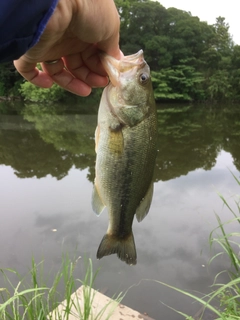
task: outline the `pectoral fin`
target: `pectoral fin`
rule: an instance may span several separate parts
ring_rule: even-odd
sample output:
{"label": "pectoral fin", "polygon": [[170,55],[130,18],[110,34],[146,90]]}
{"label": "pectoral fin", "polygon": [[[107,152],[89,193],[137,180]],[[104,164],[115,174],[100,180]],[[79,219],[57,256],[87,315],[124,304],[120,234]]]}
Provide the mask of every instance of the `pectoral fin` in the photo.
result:
{"label": "pectoral fin", "polygon": [[105,206],[101,198],[97,189],[97,187],[95,183],[94,185],[92,195],[92,208],[94,212],[98,215],[100,215],[103,210],[104,210]]}
{"label": "pectoral fin", "polygon": [[119,126],[113,129],[114,128],[109,128],[109,133],[108,148],[110,152],[116,155],[121,155],[123,151],[124,145],[123,135],[122,132],[120,124]]}
{"label": "pectoral fin", "polygon": [[140,222],[144,219],[148,212],[150,208],[151,203],[153,194],[153,182],[152,182],[149,187],[147,192],[143,199],[141,201],[136,211],[136,217],[138,222]]}

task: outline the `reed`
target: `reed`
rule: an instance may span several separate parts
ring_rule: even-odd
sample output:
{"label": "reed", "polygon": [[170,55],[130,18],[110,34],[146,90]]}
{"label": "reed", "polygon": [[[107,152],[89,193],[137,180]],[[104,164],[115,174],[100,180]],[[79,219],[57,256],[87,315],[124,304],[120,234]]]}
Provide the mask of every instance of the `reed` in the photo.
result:
{"label": "reed", "polygon": [[[8,269],[0,270],[5,280],[6,288],[0,288],[0,296],[2,301],[0,301],[0,320],[6,320],[68,320],[71,314],[79,319],[84,320],[93,320],[92,311],[91,306],[94,298],[94,294],[91,290],[93,287],[95,279],[99,271],[94,272],[91,260],[89,258],[84,279],[75,279],[74,272],[79,259],[72,260],[67,256],[62,257],[62,264],[60,269],[55,276],[52,282],[51,286],[46,286],[43,279],[44,262],[37,264],[33,257],[30,273],[23,278],[14,270]],[[103,319],[108,320],[116,307],[123,297],[120,293],[115,299],[113,304],[111,300],[95,317],[94,320]],[[83,285],[84,305],[82,309],[77,299],[73,299],[73,294],[81,285]],[[12,273],[19,278],[18,286],[14,286],[10,279]],[[111,303],[114,305],[108,309],[108,315],[104,318],[100,318]],[[61,311],[57,308],[64,299],[64,307]],[[29,274],[31,279],[31,284],[27,283],[26,279]],[[60,288],[64,287],[64,293]]]}

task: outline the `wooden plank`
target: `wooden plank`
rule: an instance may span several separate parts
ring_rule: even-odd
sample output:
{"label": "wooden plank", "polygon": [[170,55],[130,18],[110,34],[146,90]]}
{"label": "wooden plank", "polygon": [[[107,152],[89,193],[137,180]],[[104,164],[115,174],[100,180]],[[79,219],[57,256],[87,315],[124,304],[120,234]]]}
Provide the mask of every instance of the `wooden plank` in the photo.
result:
{"label": "wooden plank", "polygon": [[[99,292],[95,290],[85,286],[85,290],[91,290],[91,297],[93,297],[93,301],[91,311],[90,319],[106,320],[109,317],[110,320],[135,320],[133,319],[140,320],[138,319],[147,320],[154,320],[146,314],[142,314],[124,305],[118,303],[110,298]],[[71,295],[71,298],[73,302],[68,320],[80,320],[78,309],[85,310],[83,309],[84,303],[84,296],[83,292],[84,288],[82,285],[78,290]],[[66,315],[64,318],[66,303],[64,300],[51,314],[51,320],[63,320],[67,318]]]}

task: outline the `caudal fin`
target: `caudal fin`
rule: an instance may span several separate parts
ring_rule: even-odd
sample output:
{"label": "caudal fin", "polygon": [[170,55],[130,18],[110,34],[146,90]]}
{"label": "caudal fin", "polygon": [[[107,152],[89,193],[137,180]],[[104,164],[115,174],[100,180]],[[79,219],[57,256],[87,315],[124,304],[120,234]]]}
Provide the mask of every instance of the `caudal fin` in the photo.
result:
{"label": "caudal fin", "polygon": [[105,256],[110,255],[116,253],[119,258],[120,259],[130,265],[135,265],[137,262],[137,256],[136,251],[133,234],[132,233],[128,236],[122,239],[112,235],[106,234],[103,238],[99,246],[97,253],[97,258],[100,259]]}

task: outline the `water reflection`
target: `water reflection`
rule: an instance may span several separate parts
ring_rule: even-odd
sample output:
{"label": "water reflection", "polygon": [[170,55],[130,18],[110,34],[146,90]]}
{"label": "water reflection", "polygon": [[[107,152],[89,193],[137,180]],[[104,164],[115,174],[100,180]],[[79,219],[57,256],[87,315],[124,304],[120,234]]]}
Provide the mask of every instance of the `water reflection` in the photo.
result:
{"label": "water reflection", "polygon": [[233,109],[231,113],[226,109],[210,109],[185,107],[181,108],[159,110],[159,131],[160,135],[159,142],[159,154],[157,164],[160,171],[156,180],[167,180],[172,179],[181,175],[185,175],[189,172],[199,168],[206,170],[210,170],[215,165],[217,156],[221,149],[228,151],[233,155],[238,154],[238,158],[234,159],[235,166],[239,169],[239,160],[240,153],[237,147],[237,137],[240,127],[237,120],[240,114],[239,109]]}
{"label": "water reflection", "polygon": [[[55,106],[49,109],[40,107],[35,104],[29,104],[24,106],[21,112],[23,116],[0,116],[0,164],[8,165],[15,169],[16,175],[21,178],[32,177],[42,178],[50,174],[59,180],[66,176],[73,166],[81,170],[88,168],[88,179],[93,182],[95,157],[94,142],[94,134],[97,120],[96,115],[80,114],[60,114],[61,108]],[[234,163],[240,171],[240,151],[239,147],[240,125],[239,119],[240,109],[218,109],[210,110],[203,108],[183,107],[181,108],[169,108],[163,109],[159,108],[158,113],[159,131],[158,152],[155,175],[155,181],[164,181],[178,177],[200,168],[210,170],[215,165],[217,156],[222,149],[232,154]],[[79,108],[75,111],[82,112]]]}
{"label": "water reflection", "polygon": [[[89,171],[88,176],[91,181],[93,180],[95,155],[94,146],[94,134],[96,119],[96,115],[62,115],[52,114],[43,113],[41,114],[29,114],[29,104],[23,111],[24,116],[1,116],[0,121],[0,146],[1,150],[0,159],[0,164],[11,165],[16,171],[16,175],[21,178],[32,177],[42,178],[49,174],[55,177],[59,180],[66,176],[73,166],[82,170],[88,167]],[[33,104],[32,113],[39,111]]]}
{"label": "water reflection", "polygon": [[[240,133],[239,116],[240,111],[228,108],[218,109],[163,107],[159,108],[158,116],[159,126],[158,154],[155,175],[155,189],[150,213],[142,223],[134,222],[134,232],[139,257],[137,266],[131,268],[111,256],[99,261],[95,259],[96,251],[109,220],[105,211],[98,220],[91,209],[91,198],[95,156],[93,137],[97,120],[96,112],[92,113],[92,108],[71,107],[71,112],[67,113],[69,106],[42,106],[28,105],[23,107],[14,106],[1,108],[6,113],[0,115],[0,194],[1,228],[0,237],[1,249],[0,266],[16,269],[24,275],[29,270],[32,254],[39,262],[44,258],[46,262],[46,274],[52,267],[59,268],[62,252],[77,252],[80,256],[92,257],[95,269],[101,267],[100,275],[97,279],[96,288],[107,287],[109,295],[122,291],[144,278],[157,279],[184,289],[195,290],[205,293],[217,273],[228,267],[228,263],[222,258],[208,268],[209,252],[208,237],[211,230],[217,225],[214,212],[218,213],[225,222],[231,217],[222,206],[216,192],[220,191],[230,200],[235,191],[235,182],[226,167],[228,167],[239,177],[240,160],[239,137]],[[159,312],[162,319],[179,320],[178,316],[172,311],[163,306],[160,301],[184,312],[194,314],[199,307],[195,304],[170,290],[156,284],[145,282],[139,286],[133,287],[126,296],[124,303],[142,312],[148,312],[151,317],[159,320]]]}

